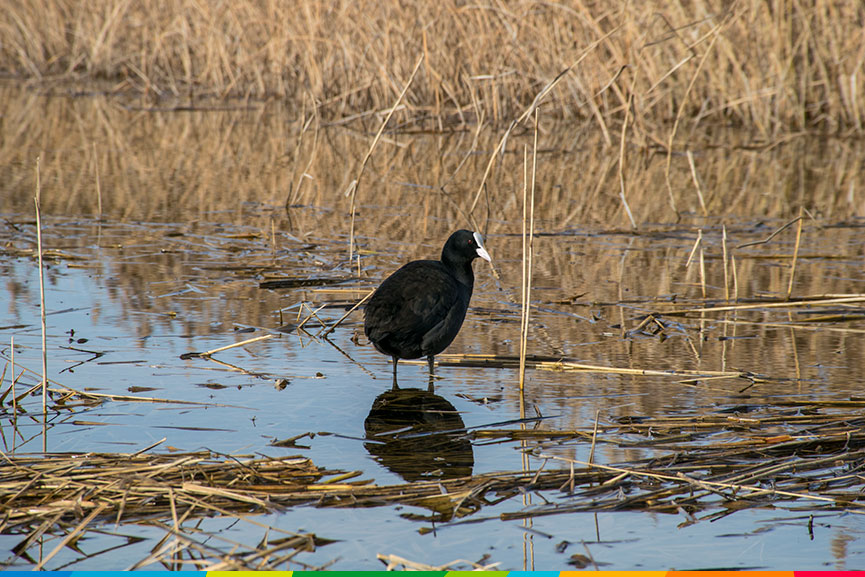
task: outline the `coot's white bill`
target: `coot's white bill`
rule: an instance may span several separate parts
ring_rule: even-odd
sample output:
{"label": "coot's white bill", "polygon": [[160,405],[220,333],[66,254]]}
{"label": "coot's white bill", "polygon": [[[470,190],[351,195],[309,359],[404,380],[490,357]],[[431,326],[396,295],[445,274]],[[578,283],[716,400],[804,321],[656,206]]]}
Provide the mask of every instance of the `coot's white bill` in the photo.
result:
{"label": "coot's white bill", "polygon": [[473,236],[478,247],[476,251],[477,255],[481,258],[491,263],[491,257],[485,249],[483,245],[482,237],[478,232],[474,232]]}

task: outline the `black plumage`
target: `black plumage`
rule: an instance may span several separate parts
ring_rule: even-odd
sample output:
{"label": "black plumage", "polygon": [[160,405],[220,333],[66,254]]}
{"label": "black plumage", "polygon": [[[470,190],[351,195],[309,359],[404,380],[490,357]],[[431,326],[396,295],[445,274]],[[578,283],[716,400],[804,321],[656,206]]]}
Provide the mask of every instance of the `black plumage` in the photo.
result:
{"label": "black plumage", "polygon": [[449,346],[458,333],[464,320],[472,293],[474,280],[472,261],[478,257],[490,261],[489,255],[483,246],[480,234],[461,229],[452,234],[443,247],[440,260],[421,260],[409,262],[384,280],[366,305],[364,330],[367,337],[379,352],[393,357],[395,384],[398,359],[428,358],[431,377],[434,371],[434,356]]}

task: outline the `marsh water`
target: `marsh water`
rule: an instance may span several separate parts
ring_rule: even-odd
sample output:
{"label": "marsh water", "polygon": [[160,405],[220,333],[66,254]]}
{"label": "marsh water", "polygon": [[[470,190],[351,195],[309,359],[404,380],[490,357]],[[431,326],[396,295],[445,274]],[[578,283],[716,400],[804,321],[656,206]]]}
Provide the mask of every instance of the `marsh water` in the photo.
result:
{"label": "marsh water", "polygon": [[[357,196],[356,249],[350,257],[350,185],[380,123],[329,125],[274,103],[188,109],[112,99],[96,94],[48,94],[4,88],[0,101],[0,351],[6,364],[14,337],[16,366],[41,371],[40,297],[34,203],[39,167],[49,379],[77,390],[173,402],[116,399],[64,408],[42,426],[39,396],[21,399],[27,414],[2,407],[3,453],[74,452],[134,452],[163,440],[152,451],[208,449],[225,455],[307,455],[319,466],[356,471],[382,485],[440,476],[520,470],[527,445],[514,441],[464,441],[439,452],[416,445],[389,452],[367,438],[378,398],[391,390],[391,363],[364,340],[361,311],[352,313],[326,339],[316,335],[405,261],[436,257],[451,230],[476,226],[484,235],[495,269],[476,261],[474,297],[463,330],[439,362],[434,394],[427,392],[426,362],[400,363],[399,384],[409,404],[428,403],[457,410],[449,425],[491,429],[520,418],[519,372],[510,366],[463,363],[466,355],[519,355],[522,254],[524,149],[531,146],[530,129],[514,132],[483,187],[479,186],[502,131],[458,125],[443,133],[416,129],[385,133],[363,175]],[[695,132],[671,160],[668,186],[666,154],[650,146],[657,135],[635,135],[620,170],[618,144],[605,141],[591,120],[565,125],[542,119],[539,140],[529,355],[622,369],[744,371],[759,378],[689,380],[676,376],[529,369],[524,401],[531,427],[583,431],[632,416],[694,416],[753,410],[786,400],[862,400],[865,323],[861,302],[789,308],[760,307],[676,317],[659,332],[640,325],[648,313],[783,299],[865,293],[865,145],[857,140],[799,135],[788,139],[724,128]],[[686,515],[612,511],[543,516],[530,523],[500,520],[500,515],[559,498],[557,491],[507,498],[467,518],[435,524],[422,511],[400,506],[328,509],[305,506],[257,517],[259,523],[337,541],[296,558],[307,566],[352,569],[382,569],[376,554],[391,554],[429,565],[484,560],[503,569],[567,569],[573,553],[587,554],[602,569],[697,569],[719,567],[765,569],[852,569],[865,567],[865,516],[834,508],[813,515],[789,505],[745,510],[719,519],[684,523]],[[146,557],[164,532],[144,524],[109,525],[53,558],[48,569],[123,569]],[[265,529],[216,517],[195,522],[227,539],[255,546]],[[598,444],[593,459],[609,464],[653,457],[653,450]],[[24,537],[6,534],[0,544],[11,567],[28,568],[39,552],[15,559],[11,549]],[[180,358],[265,334],[272,337],[202,358]],[[588,441],[546,448],[585,461]],[[796,223],[771,237],[799,214],[804,209],[799,246]],[[290,449],[271,442],[306,434]],[[33,386],[39,378],[27,372],[17,386]],[[304,330],[290,329],[318,309]],[[280,289],[260,283],[285,280]]]}

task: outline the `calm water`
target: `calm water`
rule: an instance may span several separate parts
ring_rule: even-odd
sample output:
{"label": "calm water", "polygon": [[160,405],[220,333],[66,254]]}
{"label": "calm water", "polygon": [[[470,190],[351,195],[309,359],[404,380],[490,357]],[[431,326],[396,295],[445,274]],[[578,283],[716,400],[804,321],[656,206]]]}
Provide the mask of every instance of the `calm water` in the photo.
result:
{"label": "calm water", "polygon": [[[296,321],[300,305],[332,304],[318,314],[330,322],[404,261],[437,255],[450,230],[468,226],[465,218],[498,135],[490,130],[472,150],[472,134],[393,136],[379,148],[362,182],[357,223],[359,258],[348,260],[348,188],[372,136],[338,127],[300,133],[298,119],[277,108],[192,113],[144,111],[97,98],[75,99],[8,92],[3,105],[0,157],[0,350],[6,359],[14,336],[17,365],[40,370],[39,273],[31,254],[37,238],[32,203],[36,157],[40,158],[45,246],[60,255],[46,262],[49,378],[74,389],[196,402],[200,405],[112,401],[59,413],[46,428],[49,451],[133,452],[166,437],[156,451],[209,449],[226,454],[307,455],[319,466],[360,471],[380,484],[402,483],[433,467],[394,459],[364,440],[366,419],[391,383],[390,364],[362,338],[362,315],[356,312],[325,341],[293,332],[213,355],[220,363],[180,355],[226,346]],[[765,239],[805,207],[815,216],[804,224],[793,288],[794,296],[865,293],[861,147],[847,142],[803,143],[759,151],[739,147],[741,135],[711,135],[731,145],[697,151],[708,216],[703,216],[686,159],[675,158],[673,180],[679,220],[670,207],[660,157],[629,165],[629,202],[640,227],[633,233],[621,204],[613,152],[591,142],[587,128],[549,125],[541,138],[530,354],[623,368],[751,371],[768,379],[742,393],[747,383],[733,378],[688,386],[673,378],[530,371],[527,380],[528,413],[548,416],[541,428],[591,430],[597,412],[602,423],[630,415],[703,415],[743,404],[766,405],[791,398],[840,399],[861,398],[865,321],[809,325],[809,315],[863,313],[859,305],[714,313],[673,322],[663,338],[630,333],[646,312],[703,304],[698,261],[685,266],[701,229],[709,304],[725,298],[722,226],[736,260],[736,288],[740,299],[786,295],[796,234],[795,224],[766,244],[734,249],[739,244]],[[807,531],[808,513],[789,503],[680,527],[685,517],[634,512],[554,515],[525,524],[496,519],[527,505],[517,496],[455,523],[421,534],[430,523],[411,519],[407,506],[333,510],[304,507],[258,518],[261,523],[339,541],[297,559],[338,569],[380,569],[377,552],[437,565],[460,559],[498,563],[501,569],[567,569],[570,555],[589,551],[601,569],[684,569],[708,567],[850,569],[865,566],[865,521],[861,515],[827,511],[815,515],[813,540]],[[518,354],[523,137],[515,137],[473,214],[486,237],[497,275],[483,262],[475,262],[476,286],[469,317],[448,353]],[[518,374],[512,369],[441,366],[433,401],[451,404],[467,428],[519,418]],[[70,549],[56,556],[47,568],[121,569],[146,556],[163,534],[155,528],[122,524],[117,531],[147,539],[85,559]],[[520,470],[519,443],[478,443],[453,448],[461,473]],[[7,406],[2,419],[4,453],[40,452],[43,440],[41,420],[12,415]],[[256,544],[265,530],[212,518],[202,525],[238,542]],[[594,460],[612,464],[652,456],[651,452],[603,444]],[[276,291],[260,288],[258,282],[274,277],[344,280]],[[400,386],[426,389],[426,363],[400,363]],[[93,535],[79,545],[90,554],[119,544],[121,537]],[[279,449],[268,443],[308,432],[307,449]],[[586,460],[588,443],[571,442],[558,449],[564,455]],[[0,547],[9,552],[24,536],[0,534]],[[417,461],[436,458],[417,446]],[[23,402],[33,412],[41,401],[34,397]]]}

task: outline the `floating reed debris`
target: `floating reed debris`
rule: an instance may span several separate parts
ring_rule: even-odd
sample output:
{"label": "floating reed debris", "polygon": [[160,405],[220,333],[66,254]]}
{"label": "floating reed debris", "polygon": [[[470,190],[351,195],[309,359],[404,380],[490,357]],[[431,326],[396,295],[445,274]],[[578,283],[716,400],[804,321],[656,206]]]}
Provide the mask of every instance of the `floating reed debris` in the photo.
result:
{"label": "floating reed debris", "polygon": [[306,457],[261,458],[255,459],[220,456],[208,451],[159,455],[143,453],[127,454],[101,453],[74,454],[70,453],[35,455],[3,454],[4,473],[0,479],[0,489],[9,496],[4,503],[4,533],[14,532],[51,520],[75,519],[102,506],[101,517],[117,522],[170,517],[172,504],[168,490],[173,491],[173,505],[197,510],[200,516],[252,506],[267,510],[272,497],[298,491],[307,492],[309,486],[334,473],[316,467]]}
{"label": "floating reed debris", "polygon": [[[792,401],[786,410],[771,406],[740,407],[711,414],[620,418],[580,431],[489,429],[445,433],[475,440],[527,441],[519,449],[543,462],[534,470],[502,471],[447,479],[437,478],[393,485],[377,485],[357,471],[328,470],[301,456],[272,457],[228,456],[206,451],[169,454],[146,454],[152,446],[132,454],[2,454],[0,489],[5,495],[0,533],[22,536],[14,555],[22,556],[46,534],[56,537],[52,551],[105,523],[148,523],[188,546],[204,550],[198,531],[207,532],[207,526],[197,523],[195,533],[185,533],[181,525],[188,520],[214,516],[231,517],[266,528],[252,516],[299,505],[359,508],[400,504],[429,510],[429,515],[410,514],[414,520],[455,523],[518,519],[562,513],[631,510],[666,512],[707,512],[703,519],[716,519],[747,508],[793,506],[798,510],[842,510],[865,514],[865,495],[860,491],[865,474],[865,419],[857,410],[865,400],[849,404]],[[654,451],[647,457],[623,463],[582,462],[560,456],[567,443],[596,443]],[[462,519],[487,507],[530,492],[557,492],[556,498],[486,518]],[[241,559],[231,558],[229,565],[237,567],[261,559],[252,548]],[[324,543],[313,536],[292,536],[293,550],[308,550],[298,539],[309,539],[309,547]],[[226,562],[217,540],[209,541],[206,557]],[[137,567],[163,557],[162,543]],[[276,553],[277,539],[261,550]],[[553,463],[566,463],[564,468],[549,468]]]}
{"label": "floating reed debris", "polygon": [[386,571],[393,571],[399,570],[412,571],[495,571],[498,567],[499,563],[494,563],[488,564],[472,562],[463,559],[459,559],[437,566],[409,560],[403,557],[392,554],[385,555],[381,554],[377,554],[377,558],[386,565]]}
{"label": "floating reed debris", "polygon": [[371,297],[375,291],[374,289],[369,291],[366,295],[357,302],[350,308],[332,325],[326,329],[322,329],[319,334],[323,338],[325,338],[334,330],[351,314]]}
{"label": "floating reed debris", "polygon": [[747,303],[723,306],[711,306],[665,311],[659,314],[667,316],[682,316],[697,313],[736,311],[771,309],[789,309],[799,307],[810,307],[833,304],[849,304],[865,302],[865,295],[858,294],[850,295],[823,295],[812,297],[801,297],[797,300],[763,300],[757,303]]}
{"label": "floating reed debris", "polygon": [[207,351],[203,352],[191,352],[182,354],[180,358],[185,360],[193,358],[210,358],[213,354],[234,348],[244,346],[256,342],[269,339],[274,337],[274,334],[267,334],[256,337]]}
{"label": "floating reed debris", "polygon": [[[113,401],[153,403],[179,404],[206,407],[228,407],[241,408],[232,405],[165,398],[115,394],[90,391],[80,391],[48,378],[49,385],[55,385],[48,388],[49,395],[57,395],[56,399],[50,409],[59,410],[66,408],[65,403],[71,398],[77,398],[84,402],[98,403],[109,400]],[[42,386],[41,382],[13,397],[10,402],[17,411],[27,412],[21,405],[21,401]],[[13,390],[15,385],[26,372],[34,375],[38,375],[37,371],[18,365],[21,371],[17,377],[13,377],[10,387],[0,395],[0,403]],[[0,358],[5,358],[1,353]]]}
{"label": "floating reed debris", "polygon": [[259,288],[264,289],[289,289],[303,287],[316,287],[340,284],[348,281],[357,280],[353,277],[333,278],[328,278],[320,277],[318,278],[284,278],[264,280],[259,283]]}
{"label": "floating reed debris", "polygon": [[[580,363],[575,360],[559,357],[527,356],[525,362],[525,366],[536,370],[593,372],[593,373],[649,376],[687,377],[691,379],[698,377],[753,379],[755,375],[747,371],[678,370],[674,369],[665,370],[661,369],[645,369],[618,367],[609,367]],[[520,357],[509,355],[457,354],[443,354],[436,356],[442,366],[466,366],[475,367],[520,368]],[[407,363],[419,363],[421,362],[408,360]]]}
{"label": "floating reed debris", "polygon": [[[145,523],[165,529],[167,534],[200,551],[202,566],[211,566],[215,559],[224,568],[272,568],[261,560],[287,560],[274,553],[288,549],[303,551],[328,543],[310,534],[293,534],[245,518],[250,511],[266,512],[275,508],[270,497],[308,487],[335,473],[318,468],[304,457],[260,458],[229,457],[203,451],[168,455],[91,453],[79,454],[2,455],[3,469],[0,486],[4,494],[2,534],[24,536],[12,550],[15,556],[5,562],[12,563],[16,557],[26,555],[29,548],[38,545],[42,535],[57,533],[60,542],[37,564],[38,569],[77,536],[106,523]],[[229,516],[260,526],[275,534],[241,556],[233,556],[237,543],[220,550],[217,536],[206,551],[194,537],[208,530],[200,527],[188,534],[183,532],[182,522],[209,516]],[[138,566],[162,559],[159,543],[150,557],[138,562]],[[307,501],[319,499],[321,493],[309,493]]]}

